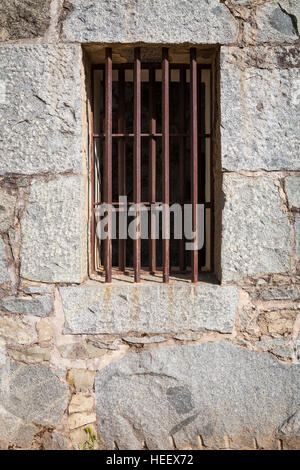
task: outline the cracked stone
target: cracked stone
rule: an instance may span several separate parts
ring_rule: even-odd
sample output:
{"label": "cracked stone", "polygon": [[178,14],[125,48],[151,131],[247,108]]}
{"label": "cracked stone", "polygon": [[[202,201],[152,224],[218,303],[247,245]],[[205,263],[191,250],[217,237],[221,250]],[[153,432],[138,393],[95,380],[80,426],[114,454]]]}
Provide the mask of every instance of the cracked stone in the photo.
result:
{"label": "cracked stone", "polygon": [[75,414],[70,415],[68,420],[70,429],[72,430],[92,423],[96,422],[96,414],[94,413],[75,413]]}
{"label": "cracked stone", "polygon": [[68,440],[57,432],[55,432],[49,433],[51,432],[44,434],[43,441],[43,449],[46,450],[64,450],[68,449]]}
{"label": "cracked stone", "polygon": [[260,447],[268,448],[271,439],[276,442],[276,433],[282,424],[300,408],[300,365],[283,365],[266,353],[255,352],[235,346],[223,341],[218,343],[209,343],[192,346],[181,346],[173,348],[160,348],[138,354],[131,354],[101,369],[97,374],[95,385],[99,435],[103,444],[109,449],[113,449],[116,442],[120,450],[131,449],[142,449],[144,441],[149,449],[172,449],[171,435],[177,448],[197,446],[199,434],[207,447],[224,448],[224,436],[228,436],[236,448],[253,447],[254,438]]}
{"label": "cracked stone", "polygon": [[[255,31],[255,38],[257,42],[295,42],[299,37],[300,9],[300,4],[298,0],[281,0],[283,1],[273,0],[257,7],[256,14],[257,31]],[[249,39],[252,32],[249,24],[247,22],[246,27],[246,37]]]}

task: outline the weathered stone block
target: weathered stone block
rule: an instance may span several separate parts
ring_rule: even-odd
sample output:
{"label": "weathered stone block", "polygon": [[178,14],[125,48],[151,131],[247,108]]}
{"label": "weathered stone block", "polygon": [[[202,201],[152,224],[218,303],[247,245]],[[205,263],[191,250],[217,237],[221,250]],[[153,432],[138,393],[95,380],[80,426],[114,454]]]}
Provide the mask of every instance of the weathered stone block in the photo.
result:
{"label": "weathered stone block", "polygon": [[294,47],[280,47],[272,49],[263,47],[238,49],[222,47],[221,62],[221,107],[222,167],[231,171],[244,169],[249,170],[300,170],[298,125],[299,117],[299,89],[300,71],[294,64],[298,53]]}
{"label": "weathered stone block", "polygon": [[290,176],[292,177],[287,177],[285,181],[285,189],[287,194],[288,202],[290,208],[300,208],[300,177],[294,177]]}
{"label": "weathered stone block", "polygon": [[23,420],[5,410],[1,405],[0,407],[0,449],[8,449],[12,445],[23,448],[29,447],[33,441],[34,435],[37,431],[37,429],[34,425],[28,424],[24,424]]}
{"label": "weathered stone block", "polygon": [[286,287],[279,288],[265,289],[261,289],[252,294],[252,298],[256,299],[269,301],[270,300],[295,300],[300,299],[300,289],[296,287],[293,288],[289,286],[284,286]]}
{"label": "weathered stone block", "polygon": [[0,164],[0,174],[11,173],[28,174],[48,172],[60,172],[71,170],[82,174],[83,166],[82,141],[81,74],[81,47],[74,45],[12,45],[0,45],[0,83],[4,84],[6,90],[4,99],[0,104],[0,124],[1,132],[5,137],[1,143]]}
{"label": "weathered stone block", "polygon": [[0,308],[7,312],[27,315],[46,316],[52,311],[53,303],[51,297],[45,296],[39,296],[39,298],[33,299],[30,297],[10,297],[4,298],[0,300]]}
{"label": "weathered stone block", "polygon": [[84,43],[98,42],[129,43],[137,42],[152,43],[200,43],[204,44],[221,43],[229,43],[235,40],[237,32],[237,23],[231,15],[226,7],[217,0],[207,0],[203,2],[184,0],[178,2],[174,0],[154,0],[147,2],[140,0],[133,2],[126,0],[113,0],[109,2],[102,0],[72,0],[71,4],[73,8],[65,21],[63,28],[64,37],[68,40]]}
{"label": "weathered stone block", "polygon": [[98,284],[89,284],[78,287],[66,287],[60,288],[66,320],[65,327],[65,334],[98,334],[102,333],[123,334],[127,332],[150,333],[182,332],[186,330],[214,330],[226,333],[231,333],[234,326],[238,297],[235,287],[221,287],[216,285],[200,284],[196,286],[184,285],[167,285],[159,284],[132,286],[116,284],[109,286]]}
{"label": "weathered stone block", "polygon": [[21,268],[21,274],[23,278],[34,281],[51,282],[81,282],[86,274],[86,246],[86,242],[85,182],[83,178],[78,176],[64,176],[48,181],[37,181],[32,184],[30,196],[21,225],[22,231]]}
{"label": "weathered stone block", "polygon": [[37,335],[35,330],[33,326],[23,321],[18,317],[10,315],[6,316],[0,316],[0,337],[4,339],[7,343],[11,344],[22,345],[28,345],[37,341]]}
{"label": "weathered stone block", "polygon": [[14,220],[14,214],[16,199],[16,197],[9,194],[2,189],[0,189],[0,231],[6,231],[11,227],[13,226]]}
{"label": "weathered stone block", "polygon": [[10,282],[10,278],[7,265],[7,257],[6,248],[4,243],[1,237],[0,238],[0,283]]}
{"label": "weathered stone block", "polygon": [[43,36],[47,30],[50,24],[50,10],[51,0],[1,0],[0,9],[1,24],[0,27],[0,41],[13,40],[18,39],[33,38]]}
{"label": "weathered stone block", "polygon": [[266,177],[250,177],[229,173],[224,175],[223,186],[223,191],[225,195],[225,204],[222,216],[223,221],[222,234],[222,248],[221,253],[222,277],[223,281],[238,280],[250,276],[266,273],[278,273],[288,271],[290,264],[291,243],[288,216],[282,212],[279,190],[272,178]]}
{"label": "weathered stone block", "polygon": [[44,435],[43,441],[42,445],[44,450],[53,450],[55,451],[60,450],[64,450],[68,449],[68,441],[66,438],[59,434],[55,432],[50,433],[50,432]]}
{"label": "weathered stone block", "polygon": [[83,369],[71,369],[68,373],[67,379],[69,383],[73,386],[77,392],[85,391],[89,391],[93,389],[94,385],[95,375],[95,373],[91,371]]}
{"label": "weathered stone block", "polygon": [[298,0],[284,0],[279,2],[275,0],[266,2],[256,8],[256,27],[253,31],[253,24],[246,23],[245,30],[247,39],[251,39],[251,34],[254,41],[263,42],[293,42],[299,39],[300,8],[300,4]]}
{"label": "weathered stone block", "polygon": [[32,423],[53,427],[58,425],[67,406],[69,393],[67,387],[63,385],[48,367],[36,365],[26,366],[10,361],[5,366],[0,369],[0,395],[1,403],[6,411],[23,420],[24,424]]}
{"label": "weathered stone block", "polygon": [[224,436],[227,436],[235,443],[235,447],[241,447],[247,443],[253,444],[254,437],[261,443],[268,442],[270,437],[275,437],[282,424],[300,408],[300,369],[299,365],[285,366],[270,358],[268,354],[255,352],[233,346],[229,343],[221,342],[171,348],[161,348],[139,354],[128,355],[122,359],[107,366],[98,372],[95,385],[99,435],[102,443],[109,449],[113,449],[115,441],[120,449],[141,449],[144,441],[150,449],[172,449],[171,435],[178,448],[194,445],[199,445],[198,436],[202,437],[204,444],[210,447],[224,447]]}

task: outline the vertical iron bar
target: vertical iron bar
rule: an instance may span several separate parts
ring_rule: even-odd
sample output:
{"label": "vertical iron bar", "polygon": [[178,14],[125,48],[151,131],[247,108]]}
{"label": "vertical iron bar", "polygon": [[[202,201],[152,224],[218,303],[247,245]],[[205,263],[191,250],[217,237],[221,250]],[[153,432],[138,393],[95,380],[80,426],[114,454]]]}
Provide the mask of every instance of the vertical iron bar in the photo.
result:
{"label": "vertical iron bar", "polygon": [[[205,83],[202,83],[202,72],[201,67],[202,66],[198,65],[198,127],[198,157],[199,162],[198,175],[198,200],[199,204],[204,204],[206,201],[206,140],[205,136],[206,132],[206,87]],[[199,266],[200,268],[206,265],[206,208],[204,211],[204,224],[202,229],[204,233],[204,245],[199,251],[198,260],[199,258]]]}
{"label": "vertical iron bar", "polygon": [[[150,136],[149,141],[149,173],[150,177],[149,184],[149,199],[151,204],[154,204],[156,201],[156,141],[155,137],[151,135],[156,133],[155,101],[155,68],[151,68],[149,71],[149,130]],[[156,269],[156,239],[151,236],[152,233],[155,233],[155,217],[152,217],[151,211],[150,209],[149,220],[150,218],[149,230],[150,234],[149,241],[149,269],[151,273],[154,273]]]}
{"label": "vertical iron bar", "polygon": [[[134,49],[134,173],[133,177],[134,183],[134,200],[137,210],[137,217],[139,217],[139,206],[141,202],[141,69],[140,48],[138,47]],[[138,225],[137,230],[136,238],[134,241],[134,278],[136,283],[140,282],[141,258],[141,250],[140,227]]]}
{"label": "vertical iron bar", "polygon": [[[126,169],[125,142],[125,138],[118,138],[118,192],[119,196],[126,196]],[[125,72],[123,68],[118,71],[118,101],[119,99],[118,108],[118,133],[122,134],[125,133]],[[119,268],[121,271],[125,271],[126,265],[126,240],[119,238],[118,243],[118,252]],[[125,208],[119,207],[119,211],[128,210]],[[120,226],[119,229],[120,232]]]}
{"label": "vertical iron bar", "polygon": [[[186,268],[185,244],[184,231],[184,214],[185,192],[185,137],[181,135],[180,139],[179,150],[179,172],[180,194],[180,201],[182,205],[182,236],[179,242],[179,268],[180,272],[185,272]],[[179,107],[180,121],[180,133],[185,135],[185,118],[186,80],[186,70],[181,68],[180,73],[180,98],[179,96],[180,103]]]}
{"label": "vertical iron bar", "polygon": [[[191,118],[190,121],[191,130],[190,128],[191,144],[191,191],[192,213],[192,229],[195,234],[193,241],[197,243],[197,220],[198,186],[198,161],[197,116],[197,65],[196,54],[197,56],[196,48],[191,48],[190,51],[190,114]],[[198,281],[198,250],[191,250],[191,260],[192,282],[195,283]]]}
{"label": "vertical iron bar", "polygon": [[[163,48],[162,51],[162,177],[162,196],[164,207],[168,209],[169,205],[169,67],[168,48]],[[164,236],[163,241],[163,283],[169,283],[170,263],[170,236],[169,238],[170,229],[169,210],[165,210],[163,220],[163,232]]]}
{"label": "vertical iron bar", "polygon": [[104,201],[108,206],[108,227],[107,225],[108,234],[104,244],[104,261],[106,282],[111,284],[112,276],[112,242],[111,238],[112,228],[112,213],[111,209],[112,201],[112,48],[106,48],[105,71],[105,142],[104,165],[103,174],[104,172],[104,179],[103,183],[104,187]]}
{"label": "vertical iron bar", "polygon": [[215,75],[215,70],[211,66],[210,71],[210,104],[209,102],[210,110],[210,163],[210,201],[211,205],[210,214],[210,228],[211,232],[210,237],[211,241],[210,252],[210,271],[214,272],[214,265],[215,261],[214,256],[215,236],[214,238],[215,221],[214,216],[215,212],[214,209],[215,205],[214,200],[214,163],[213,159],[214,151],[213,147],[215,139],[214,138],[214,119],[215,107],[213,101],[213,97],[215,96],[213,88],[214,84],[213,75],[213,69]]}

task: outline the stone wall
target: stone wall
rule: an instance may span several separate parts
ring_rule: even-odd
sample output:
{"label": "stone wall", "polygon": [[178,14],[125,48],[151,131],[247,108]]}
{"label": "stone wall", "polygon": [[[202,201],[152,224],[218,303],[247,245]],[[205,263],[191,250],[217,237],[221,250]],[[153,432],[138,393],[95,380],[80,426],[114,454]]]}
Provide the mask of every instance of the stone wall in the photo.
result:
{"label": "stone wall", "polygon": [[[296,0],[147,0],[2,0],[0,8],[0,381],[0,448],[77,449],[85,443],[87,426],[98,436],[98,449],[249,448],[300,448],[300,284],[300,267],[299,52],[300,1]],[[118,281],[109,286],[88,277],[88,161],[85,72],[82,45],[89,43],[138,43],[220,45],[220,60],[217,113],[221,134],[215,157],[217,224],[216,254],[219,283],[207,279],[196,286],[177,281],[168,286],[149,281],[139,286]]]}

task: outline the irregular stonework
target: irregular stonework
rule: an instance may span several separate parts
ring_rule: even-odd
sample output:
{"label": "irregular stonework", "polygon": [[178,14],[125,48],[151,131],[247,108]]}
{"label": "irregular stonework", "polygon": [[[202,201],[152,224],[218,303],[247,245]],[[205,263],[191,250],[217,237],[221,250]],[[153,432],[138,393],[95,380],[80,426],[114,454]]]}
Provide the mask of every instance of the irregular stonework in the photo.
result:
{"label": "irregular stonework", "polygon": [[0,188],[0,231],[6,231],[11,227],[13,226],[14,218],[14,213],[16,201],[16,197],[9,194],[7,192]]}
{"label": "irregular stonework", "polygon": [[43,439],[43,449],[46,450],[64,450],[68,449],[68,440],[59,434],[55,432],[51,433],[46,433],[46,434]]}
{"label": "irregular stonework", "polygon": [[81,173],[83,168],[82,142],[81,95],[81,46],[69,45],[60,46],[52,45],[0,45],[0,83],[5,85],[5,98],[4,103],[0,102],[0,124],[1,132],[6,138],[1,142],[0,167],[0,174],[11,173],[29,174],[47,172],[61,172],[69,170]]}
{"label": "irregular stonework", "polygon": [[[29,445],[33,438],[34,428],[32,425],[56,426],[60,421],[63,413],[67,406],[69,393],[67,387],[61,384],[57,378],[48,367],[42,366],[25,366],[9,361],[4,366],[0,368],[0,400],[1,402],[0,419],[7,423],[10,417],[12,423],[16,422],[26,430],[25,435],[21,430],[16,428],[13,435],[7,437],[7,429],[0,427],[0,442],[9,440],[9,443],[25,447]],[[26,440],[26,443],[19,443],[20,439]]]}
{"label": "irregular stonework", "polygon": [[299,261],[300,259],[300,216],[296,216],[295,219],[295,230],[296,248],[296,255]]}
{"label": "irregular stonework", "polygon": [[256,12],[256,27],[254,32],[252,29],[252,24],[246,23],[246,35],[247,39],[254,40],[258,42],[293,42],[299,39],[300,11],[300,4],[298,0],[282,0],[280,1],[274,0],[265,3],[257,7]]}
{"label": "irregular stonework", "polygon": [[214,330],[225,333],[231,333],[234,325],[238,298],[236,289],[232,287],[221,287],[216,285],[200,284],[191,288],[191,286],[154,284],[150,286],[143,284],[135,287],[115,284],[109,286],[98,284],[89,284],[78,287],[64,287],[60,288],[66,320],[65,327],[65,334],[98,334],[102,333],[123,334],[127,332],[152,333],[182,332],[186,330]]}
{"label": "irregular stonework", "polygon": [[77,283],[81,282],[86,274],[86,243],[85,182],[80,176],[64,176],[50,181],[39,181],[32,184],[30,196],[21,226],[22,230],[21,273],[23,278],[34,281],[53,282],[72,282]]}
{"label": "irregular stonework", "polygon": [[0,27],[0,41],[16,39],[31,38],[43,36],[47,30],[50,24],[50,10],[51,0],[1,0],[0,9],[1,24]]}
{"label": "irregular stonework", "polygon": [[4,298],[0,300],[0,308],[4,311],[12,313],[41,316],[39,317],[47,316],[51,312],[53,307],[53,303],[51,298],[46,296],[40,296],[37,298],[33,299],[30,297],[10,297]]}
{"label": "irregular stonework", "polygon": [[7,257],[6,248],[4,243],[1,237],[0,238],[0,283],[2,283],[10,281],[10,278],[7,266]]}
{"label": "irregular stonework", "polygon": [[285,181],[285,189],[287,194],[288,202],[290,208],[300,208],[300,178],[298,177],[287,177]]}
{"label": "irregular stonework", "polygon": [[262,273],[277,273],[289,271],[290,266],[290,258],[291,244],[288,217],[282,211],[279,190],[272,178],[266,177],[260,177],[254,178],[241,175],[226,173],[223,180],[223,191],[225,195],[225,205],[222,216],[223,220],[222,235],[222,279],[226,281],[237,280]]}
{"label": "irregular stonework", "polygon": [[[299,89],[300,71],[292,64],[299,53],[294,47],[262,48],[244,48],[241,53],[240,49],[221,47],[221,101],[222,167],[228,171],[245,170],[300,170],[298,125],[299,117]],[[284,68],[281,68],[281,63],[284,59]],[[269,52],[269,57],[264,61]]]}
{"label": "irregular stonework", "polygon": [[270,446],[270,439],[275,439],[279,430],[284,422],[298,411],[300,406],[300,369],[299,365],[285,366],[270,358],[269,354],[253,352],[223,342],[154,350],[136,355],[129,355],[99,371],[96,378],[96,392],[98,428],[102,443],[109,449],[113,449],[116,442],[119,449],[142,449],[144,441],[149,449],[172,449],[171,435],[178,448],[192,445],[199,446],[199,434],[205,446],[221,448],[226,446],[224,437],[228,438],[232,448],[253,447],[255,438],[259,446]]}
{"label": "irregular stonework", "polygon": [[88,391],[92,390],[94,386],[95,374],[94,372],[88,370],[82,369],[71,369],[68,373],[67,379],[70,384],[74,387],[77,392]]}
{"label": "irregular stonework", "polygon": [[138,42],[151,43],[198,43],[202,44],[223,43],[229,43],[235,40],[237,33],[237,23],[231,15],[226,7],[217,0],[207,0],[203,2],[183,0],[179,2],[172,0],[154,0],[147,2],[140,0],[133,2],[126,0],[112,0],[108,2],[104,0],[71,0],[72,10],[63,24],[63,37],[70,41],[77,41],[83,43],[97,42],[130,43]]}

